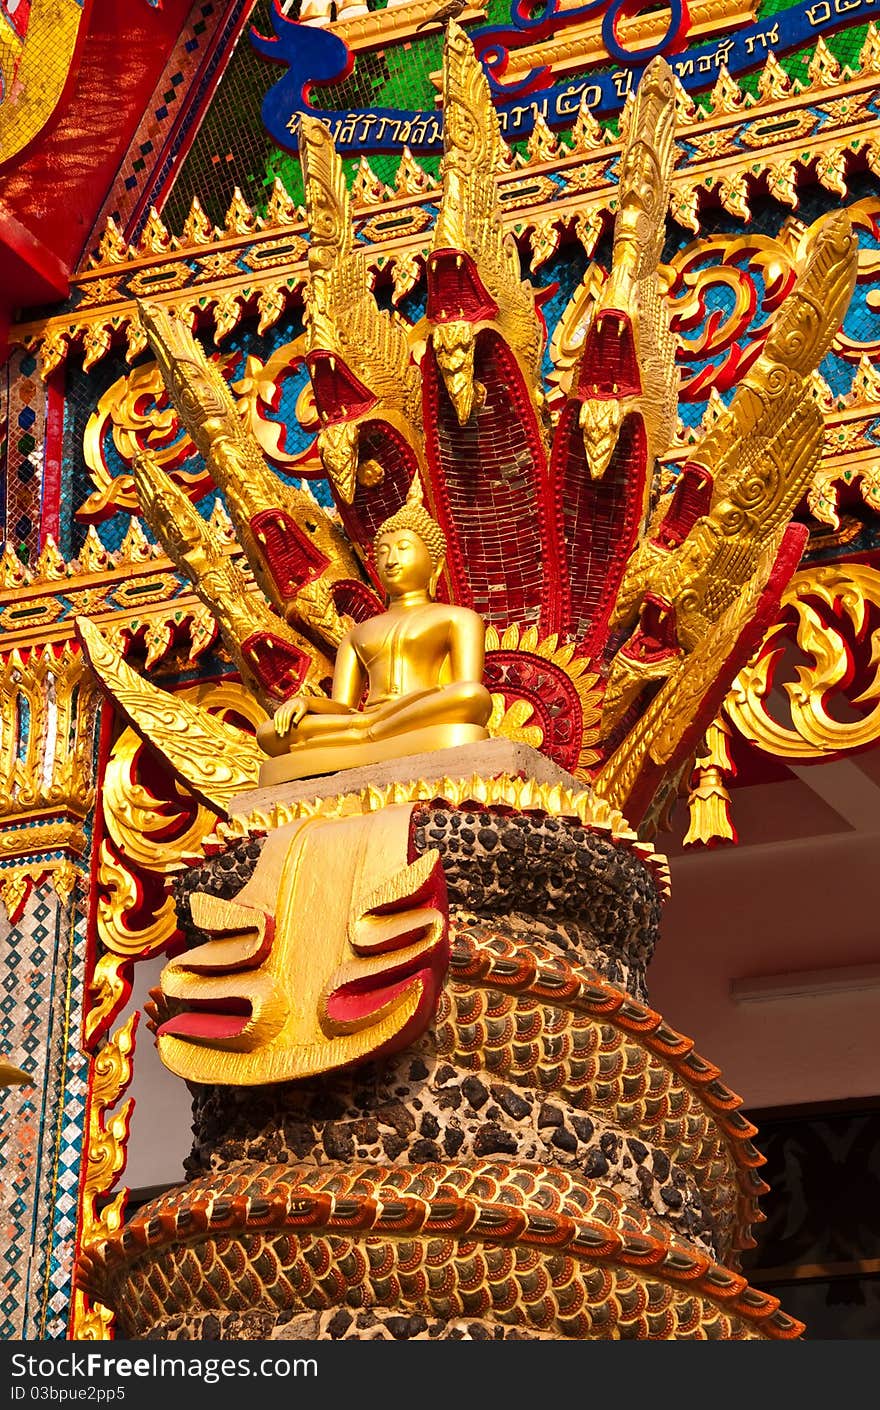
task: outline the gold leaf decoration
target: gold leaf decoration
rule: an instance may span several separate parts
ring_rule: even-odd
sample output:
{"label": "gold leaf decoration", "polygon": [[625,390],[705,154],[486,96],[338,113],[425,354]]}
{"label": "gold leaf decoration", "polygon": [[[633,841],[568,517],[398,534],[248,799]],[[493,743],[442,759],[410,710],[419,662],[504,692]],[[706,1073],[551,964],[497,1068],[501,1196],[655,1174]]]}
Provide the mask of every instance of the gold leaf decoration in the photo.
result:
{"label": "gold leaf decoration", "polygon": [[263,755],[252,736],[210,714],[204,709],[156,688],[141,678],[105,640],[98,629],[87,618],[77,618],[77,627],[93,669],[144,739],[155,746],[177,775],[209,807],[220,813],[226,813],[236,794],[256,786]]}

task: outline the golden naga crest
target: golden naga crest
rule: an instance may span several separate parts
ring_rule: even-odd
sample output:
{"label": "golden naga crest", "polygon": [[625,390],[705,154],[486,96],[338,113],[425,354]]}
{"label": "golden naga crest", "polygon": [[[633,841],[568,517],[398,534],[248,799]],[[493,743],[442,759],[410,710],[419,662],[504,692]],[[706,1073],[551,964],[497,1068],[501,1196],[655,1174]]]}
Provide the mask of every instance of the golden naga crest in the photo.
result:
{"label": "golden naga crest", "polygon": [[[320,420],[317,445],[324,469],[343,504],[351,505],[358,485],[369,475],[359,455],[362,429],[367,434],[378,419],[395,428],[416,463],[420,465],[421,397],[418,370],[410,355],[409,326],[396,314],[379,308],[373,295],[365,250],[355,247],[349,195],[340,158],[327,129],[318,120],[303,117],[299,137],[311,241],[309,251],[310,279],[306,302],[307,360]],[[372,461],[373,471],[384,475],[381,462]]]}
{"label": "golden naga crest", "polygon": [[[611,274],[597,300],[586,339],[596,344],[581,361],[605,368],[605,388],[597,381],[594,395],[587,394],[581,405],[580,422],[591,472],[597,479],[607,472],[626,416],[640,414],[647,440],[646,460],[651,464],[668,451],[675,429],[677,374],[669,313],[660,291],[658,279],[674,163],[674,88],[672,72],[664,62],[650,63],[639,86],[630,122],[632,137],[622,156],[619,179],[619,213],[615,226]],[[617,380],[612,375],[611,396],[607,395],[607,366],[618,368]],[[646,504],[651,484],[645,483]]]}
{"label": "golden naga crest", "polygon": [[[240,680],[269,716],[253,733],[144,682],[87,622],[80,637],[101,684],[179,783],[216,814],[234,813],[237,796],[269,778],[307,779],[372,759],[447,748],[442,774],[454,778],[454,745],[500,734],[538,748],[646,838],[733,682],[774,620],[808,535],[794,517],[814,473],[824,426],[810,380],[842,321],[856,278],[857,241],[845,212],[816,221],[801,246],[793,289],[779,306],[761,354],[681,469],[665,467],[677,415],[678,379],[661,256],[675,150],[675,82],[663,59],[648,64],[632,111],[622,158],[611,268],[573,334],[568,382],[549,412],[541,375],[544,328],[497,198],[496,174],[508,159],[482,68],[464,32],[452,21],[446,30],[442,199],[425,267],[426,315],[415,325],[379,305],[355,237],[341,163],[326,130],[306,121],[301,143],[311,238],[305,345],[332,508],[272,472],[220,373],[167,301],[142,308],[141,320],[178,415],[224,498],[237,543],[224,542],[158,462],[145,453],[133,465],[141,506],[157,537],[214,617]],[[235,898],[195,897],[194,923],[213,938],[174,959],[163,973],[159,1048],[169,1067],[194,1081],[272,1082],[353,1063],[411,1039],[427,1023],[442,975],[446,927],[439,862],[409,856],[406,812],[390,806],[362,819],[325,819],[270,831],[255,874]]]}
{"label": "golden naga crest", "polygon": [[521,276],[519,254],[514,237],[502,228],[495,179],[510,158],[492,108],[488,82],[464,31],[453,22],[448,25],[444,61],[443,105],[445,138],[442,168],[442,198],[427,266],[428,296],[427,320],[437,364],[460,425],[465,426],[482,403],[486,388],[475,378],[474,357],[480,331],[496,328],[521,367],[527,394],[539,412],[543,402],[539,371],[544,339],[532,288]]}

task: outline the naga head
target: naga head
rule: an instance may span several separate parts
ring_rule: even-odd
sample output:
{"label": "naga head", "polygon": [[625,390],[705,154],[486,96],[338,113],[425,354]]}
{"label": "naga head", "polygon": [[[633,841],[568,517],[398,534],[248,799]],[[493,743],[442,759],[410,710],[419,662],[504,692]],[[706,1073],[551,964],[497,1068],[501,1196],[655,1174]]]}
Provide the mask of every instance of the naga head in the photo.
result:
{"label": "naga head", "polygon": [[434,324],[432,339],[437,364],[460,425],[464,426],[485,401],[485,389],[474,378],[474,358],[476,342],[476,331],[473,325],[463,320]]}
{"label": "naga head", "polygon": [[138,302],[138,315],[154,353],[165,385],[200,454],[207,459],[216,439],[235,418],[235,408],[227,385],[219,369],[208,360],[201,346],[195,339],[186,323],[170,309],[154,304]]}

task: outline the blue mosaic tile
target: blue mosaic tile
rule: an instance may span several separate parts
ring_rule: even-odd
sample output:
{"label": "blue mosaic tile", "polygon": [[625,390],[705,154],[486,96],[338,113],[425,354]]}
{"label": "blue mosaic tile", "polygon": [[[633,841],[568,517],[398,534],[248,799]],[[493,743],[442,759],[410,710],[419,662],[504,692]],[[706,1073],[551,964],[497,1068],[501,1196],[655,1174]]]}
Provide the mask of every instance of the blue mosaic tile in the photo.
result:
{"label": "blue mosaic tile", "polygon": [[21,920],[11,930],[0,964],[6,970],[2,983],[14,1001],[4,1027],[4,1055],[33,1071],[38,1085],[28,1099],[0,1108],[0,1147],[6,1179],[0,1191],[3,1225],[9,1236],[4,1254],[3,1299],[0,1303],[0,1339],[58,1339],[67,1336],[87,1091],[87,1059],[78,1046],[82,1017],[86,925],[84,913],[74,906],[61,907],[49,882],[31,897]]}

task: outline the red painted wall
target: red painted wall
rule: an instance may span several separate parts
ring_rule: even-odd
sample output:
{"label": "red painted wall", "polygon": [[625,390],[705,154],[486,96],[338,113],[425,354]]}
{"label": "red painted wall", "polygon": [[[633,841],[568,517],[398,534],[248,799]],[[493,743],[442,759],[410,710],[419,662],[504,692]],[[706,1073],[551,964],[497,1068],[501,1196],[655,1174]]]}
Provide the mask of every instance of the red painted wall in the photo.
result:
{"label": "red painted wall", "polygon": [[164,0],[162,9],[154,9],[141,0],[95,0],[72,92],[50,128],[28,149],[21,161],[0,173],[0,311],[65,296],[67,276],[74,267],[174,43],[191,9],[192,0]]}

